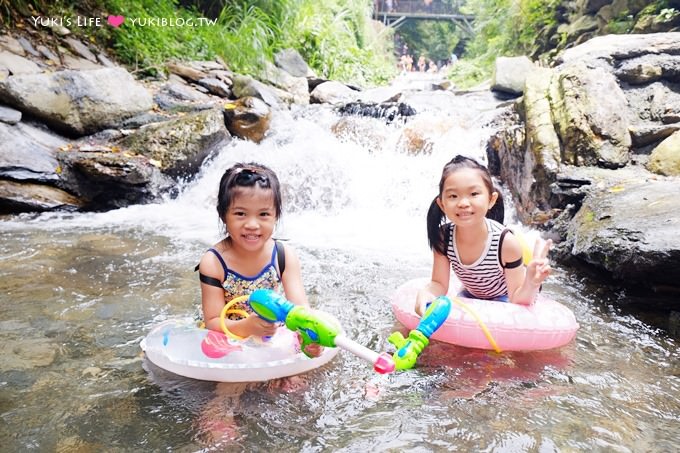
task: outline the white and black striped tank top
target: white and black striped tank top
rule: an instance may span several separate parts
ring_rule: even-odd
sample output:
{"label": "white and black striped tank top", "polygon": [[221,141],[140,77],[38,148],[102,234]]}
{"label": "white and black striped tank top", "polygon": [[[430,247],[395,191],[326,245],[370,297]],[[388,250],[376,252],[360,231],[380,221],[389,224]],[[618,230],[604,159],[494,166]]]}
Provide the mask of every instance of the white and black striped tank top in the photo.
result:
{"label": "white and black striped tank top", "polygon": [[508,294],[504,270],[499,261],[499,246],[501,239],[501,234],[505,228],[502,224],[487,218],[487,229],[489,233],[484,251],[477,261],[469,265],[462,264],[458,256],[456,244],[456,232],[455,225],[451,224],[448,236],[447,255],[453,270],[468,292],[478,299],[493,299]]}

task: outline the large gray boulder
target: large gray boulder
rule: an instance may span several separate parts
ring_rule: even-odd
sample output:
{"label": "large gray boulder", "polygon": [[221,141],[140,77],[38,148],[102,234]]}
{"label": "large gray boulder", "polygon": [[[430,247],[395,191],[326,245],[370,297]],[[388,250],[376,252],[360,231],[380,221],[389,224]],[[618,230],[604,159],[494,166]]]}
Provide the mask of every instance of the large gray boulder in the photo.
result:
{"label": "large gray boulder", "polygon": [[231,137],[225,125],[223,115],[220,109],[212,109],[177,118],[163,123],[155,123],[144,127],[120,141],[119,145],[131,152],[152,159],[164,174],[175,176],[187,176],[195,173],[206,158],[220,147],[228,143]]}
{"label": "large gray boulder", "polygon": [[294,76],[274,65],[266,61],[262,76],[262,80],[271,85],[291,94],[293,103],[298,104],[309,104],[310,97],[308,87],[308,83],[306,77],[298,77]]}
{"label": "large gray boulder", "polygon": [[680,228],[680,217],[673,213],[680,213],[680,179],[654,179],[625,181],[615,185],[607,184],[598,189],[592,190],[584,200],[581,208],[570,223],[564,246],[574,257],[608,271],[617,279],[639,282],[644,286],[660,289],[660,286],[677,287],[680,280],[680,243],[677,239]]}
{"label": "large gray boulder", "polygon": [[121,68],[104,68],[90,71],[78,71],[68,70],[51,73],[15,75],[0,82],[0,96],[9,104],[27,114],[33,115],[56,130],[72,136],[88,135],[106,128],[117,126],[125,119],[153,108],[152,95],[126,71]]}
{"label": "large gray boulder", "polygon": [[161,172],[154,161],[144,156],[121,152],[114,152],[106,147],[95,147],[91,150],[84,146],[84,150],[77,149],[60,151],[56,154],[62,168],[62,183],[70,193],[77,195],[81,206],[86,209],[109,209],[123,207],[133,204],[156,201],[165,193],[171,190],[174,184],[172,180]]}
{"label": "large gray boulder", "polygon": [[26,212],[47,211],[59,209],[62,210],[77,210],[83,207],[84,203],[78,198],[65,191],[58,188],[46,185],[27,182],[4,180],[0,180],[0,212]]}
{"label": "large gray boulder", "polygon": [[680,181],[678,174],[678,131],[680,127],[680,95],[677,90],[677,57],[680,53],[680,33],[668,33],[651,36],[621,35],[597,38],[565,51],[559,60],[561,64],[549,69],[537,69],[528,75],[523,99],[509,107],[508,123],[501,122],[486,147],[491,169],[501,177],[517,202],[517,210],[522,221],[545,228],[556,242],[555,255],[563,261],[586,263],[634,287],[677,292],[680,285],[680,243],[675,239],[680,225]]}
{"label": "large gray boulder", "polygon": [[560,137],[565,162],[575,165],[594,165],[609,168],[623,167],[629,160],[629,152],[631,145],[629,129],[631,119],[626,98],[613,75],[601,68],[589,68],[584,64],[579,62],[559,69],[550,88],[551,108],[557,131]]}
{"label": "large gray boulder", "polygon": [[316,77],[315,73],[311,70],[300,54],[295,49],[287,48],[289,49],[284,49],[278,52],[274,55],[274,61],[277,67],[278,67],[295,77]]}
{"label": "large gray boulder", "polygon": [[524,91],[526,77],[535,67],[532,61],[527,56],[521,56],[517,57],[500,57],[496,58],[493,71],[491,85],[492,90],[505,92],[513,94],[522,94]]}

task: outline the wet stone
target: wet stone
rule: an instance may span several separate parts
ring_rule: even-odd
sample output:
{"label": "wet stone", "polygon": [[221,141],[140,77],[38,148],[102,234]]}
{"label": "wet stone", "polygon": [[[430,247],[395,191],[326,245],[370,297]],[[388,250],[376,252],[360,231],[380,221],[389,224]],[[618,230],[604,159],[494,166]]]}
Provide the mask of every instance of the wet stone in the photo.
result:
{"label": "wet stone", "polygon": [[24,56],[25,52],[23,48],[19,42],[14,38],[8,35],[0,36],[0,49],[5,49],[15,54],[20,56]]}
{"label": "wet stone", "polygon": [[18,41],[22,48],[28,53],[36,57],[40,57],[40,55],[38,51],[34,48],[30,41],[22,37],[21,36],[18,40]]}
{"label": "wet stone", "polygon": [[57,352],[57,346],[52,343],[46,338],[32,338],[30,339],[11,339],[0,342],[0,371],[4,372],[10,370],[24,370],[47,366],[53,363]]}
{"label": "wet stone", "polygon": [[116,67],[117,65],[110,60],[107,56],[102,53],[100,53],[96,55],[98,60],[103,66],[108,67]]}
{"label": "wet stone", "polygon": [[76,70],[81,70],[100,69],[103,67],[99,65],[86,59],[76,57],[69,55],[64,55],[64,65],[69,68]]}
{"label": "wet stone", "polygon": [[66,42],[72,50],[82,57],[96,64],[97,60],[95,55],[90,51],[88,47],[78,40],[71,38],[66,38],[65,40]]}
{"label": "wet stone", "polygon": [[20,111],[7,107],[0,105],[0,121],[9,124],[15,124],[21,121],[22,115]]}
{"label": "wet stone", "polygon": [[13,74],[19,74],[38,73],[42,71],[37,64],[25,58],[10,52],[4,51],[0,51],[0,68],[6,68]]}
{"label": "wet stone", "polygon": [[50,49],[43,45],[38,45],[37,49],[40,53],[41,54],[50,61],[54,62],[55,63],[60,63],[59,57],[50,50]]}
{"label": "wet stone", "polygon": [[225,83],[220,80],[216,78],[206,78],[198,81],[199,85],[203,87],[213,94],[219,96],[228,98],[231,94],[231,90],[229,88]]}

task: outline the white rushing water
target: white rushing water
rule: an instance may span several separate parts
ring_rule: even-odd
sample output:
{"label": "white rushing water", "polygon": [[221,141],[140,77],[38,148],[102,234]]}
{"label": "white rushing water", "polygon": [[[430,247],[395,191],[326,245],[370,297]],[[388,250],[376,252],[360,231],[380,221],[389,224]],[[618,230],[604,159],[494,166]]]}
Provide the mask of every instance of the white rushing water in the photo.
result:
{"label": "white rushing water", "polygon": [[234,163],[254,161],[270,166],[278,175],[284,189],[284,214],[275,235],[314,248],[331,248],[376,253],[389,253],[396,249],[404,256],[429,256],[425,232],[425,213],[435,195],[443,165],[458,152],[485,161],[484,143],[489,131],[469,126],[453,109],[443,117],[440,111],[419,115],[422,124],[445,124],[450,127],[445,133],[426,131],[425,136],[433,142],[431,153],[413,156],[403,148],[404,122],[386,125],[383,119],[357,118],[348,120],[370,129],[373,136],[346,134],[337,136],[330,130],[340,118],[329,109],[318,107],[293,113],[281,112],[275,114],[270,135],[260,145],[236,139],[204,164],[198,176],[184,185],[178,198],[159,203],[133,206],[102,213],[77,214],[47,213],[27,222],[24,218],[4,223],[5,228],[23,228],[28,224],[38,228],[61,230],[67,229],[140,228],[149,233],[165,236],[175,241],[199,241],[209,245],[219,239],[218,224],[215,208],[217,187],[224,170]]}

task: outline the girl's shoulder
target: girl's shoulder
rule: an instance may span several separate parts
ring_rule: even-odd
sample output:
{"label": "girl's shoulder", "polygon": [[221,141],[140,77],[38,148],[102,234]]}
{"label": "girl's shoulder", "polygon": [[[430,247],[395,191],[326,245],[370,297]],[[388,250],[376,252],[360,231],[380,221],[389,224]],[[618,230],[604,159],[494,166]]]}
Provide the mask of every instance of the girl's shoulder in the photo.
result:
{"label": "girl's shoulder", "polygon": [[212,263],[218,263],[224,259],[224,247],[219,243],[217,243],[205,250],[201,258],[200,263],[201,266],[205,264]]}
{"label": "girl's shoulder", "polygon": [[488,218],[486,218],[487,223],[491,232],[501,232],[507,229],[510,233],[512,231],[506,227],[506,226],[495,220]]}
{"label": "girl's shoulder", "polygon": [[224,246],[222,242],[217,242],[219,243],[214,244],[205,250],[201,258],[201,262],[208,261],[212,261],[221,257],[223,257],[225,250]]}

